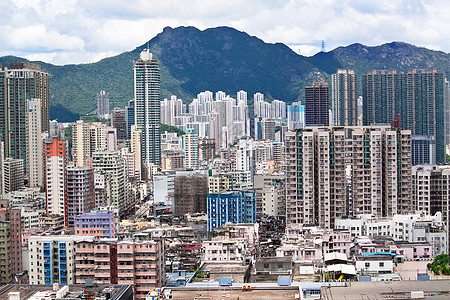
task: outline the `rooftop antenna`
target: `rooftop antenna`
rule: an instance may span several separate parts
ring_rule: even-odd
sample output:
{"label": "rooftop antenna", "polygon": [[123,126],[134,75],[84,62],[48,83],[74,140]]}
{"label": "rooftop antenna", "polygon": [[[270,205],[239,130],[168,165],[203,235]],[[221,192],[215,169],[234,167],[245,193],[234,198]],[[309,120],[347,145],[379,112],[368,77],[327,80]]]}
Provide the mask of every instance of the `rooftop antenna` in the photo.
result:
{"label": "rooftop antenna", "polygon": [[325,52],[325,42],[326,41],[322,40],[321,47],[321,52]]}

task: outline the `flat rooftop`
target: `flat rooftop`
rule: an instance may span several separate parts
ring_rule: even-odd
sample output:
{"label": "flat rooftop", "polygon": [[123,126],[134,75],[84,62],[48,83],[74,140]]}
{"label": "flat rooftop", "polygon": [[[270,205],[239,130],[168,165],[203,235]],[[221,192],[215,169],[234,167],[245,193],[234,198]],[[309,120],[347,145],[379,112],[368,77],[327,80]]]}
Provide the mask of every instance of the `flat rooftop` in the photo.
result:
{"label": "flat rooftop", "polygon": [[[247,270],[248,266],[243,265],[240,263],[205,263],[201,270],[206,270],[210,271],[210,278],[206,281],[214,281],[218,282],[220,278],[232,278],[234,283],[243,283],[246,270]],[[200,283],[201,282],[206,280],[199,279]],[[199,281],[196,278],[195,281]]]}
{"label": "flat rooftop", "polygon": [[192,300],[195,299],[208,299],[212,300],[233,299],[245,300],[258,299],[267,299],[276,300],[295,299],[295,294],[299,294],[299,290],[294,288],[284,289],[283,288],[277,289],[254,289],[251,291],[243,291],[240,289],[234,289],[224,288],[219,290],[215,289],[205,290],[187,290],[185,289],[177,290],[172,289],[173,300],[180,299]]}
{"label": "flat rooftop", "polygon": [[[48,292],[53,291],[53,287],[50,285],[37,285],[15,284],[8,284],[8,285],[0,287],[0,300],[8,299],[8,293],[13,292],[20,292],[20,300],[24,300],[29,298],[38,292]],[[81,299],[81,295],[88,295],[101,296],[102,291],[107,288],[114,288],[114,295],[123,288],[127,288],[130,286],[122,285],[106,285],[87,287],[83,285],[69,285],[69,293],[63,299]],[[61,285],[59,287],[61,288],[65,285]]]}
{"label": "flat rooftop", "polygon": [[410,296],[411,291],[423,291],[427,296],[424,298],[436,300],[450,299],[450,280],[417,281],[399,281],[355,282],[349,282],[347,286],[337,287],[321,287],[321,299],[328,300],[334,299],[359,300],[363,299],[368,300],[389,299],[411,299]]}

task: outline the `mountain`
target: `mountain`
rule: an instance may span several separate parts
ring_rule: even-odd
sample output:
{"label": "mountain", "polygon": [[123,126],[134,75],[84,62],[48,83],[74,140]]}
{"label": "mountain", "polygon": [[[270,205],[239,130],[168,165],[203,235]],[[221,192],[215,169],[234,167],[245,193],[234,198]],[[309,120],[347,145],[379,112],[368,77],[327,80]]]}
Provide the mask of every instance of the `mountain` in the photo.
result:
{"label": "mountain", "polygon": [[[163,31],[148,42],[132,50],[113,57],[106,58],[96,63],[58,66],[42,62],[32,62],[41,65],[42,69],[50,73],[51,108],[51,118],[63,121],[72,121],[96,108],[96,94],[101,90],[109,91],[110,98],[110,107],[123,107],[133,96],[133,64],[139,57],[139,53],[148,46],[156,59],[160,61],[161,75],[161,91],[163,99],[173,94],[189,103],[196,94],[205,90],[217,91],[221,90],[229,94],[234,94],[241,89],[246,90],[251,98],[254,92],[263,92],[267,98],[284,100],[290,103],[302,99],[304,87],[316,80],[328,80],[330,74],[335,72],[337,68],[353,68],[360,75],[371,69],[397,69],[404,71],[410,68],[423,68],[434,67],[450,74],[450,55],[443,52],[430,50],[399,42],[395,42],[373,47],[356,44],[337,48],[329,52],[322,52],[310,57],[300,56],[282,43],[266,43],[260,39],[229,27],[210,28],[203,31],[193,27],[182,27],[174,28],[166,27]],[[5,65],[26,59],[10,56],[0,57],[0,64]]]}

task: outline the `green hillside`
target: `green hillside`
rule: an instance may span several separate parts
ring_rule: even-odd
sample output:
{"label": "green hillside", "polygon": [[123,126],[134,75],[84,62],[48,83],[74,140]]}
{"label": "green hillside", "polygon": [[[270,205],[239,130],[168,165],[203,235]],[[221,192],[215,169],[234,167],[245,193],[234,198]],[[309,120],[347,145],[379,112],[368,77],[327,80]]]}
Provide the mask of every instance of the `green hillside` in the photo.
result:
{"label": "green hillside", "polygon": [[[168,27],[148,42],[151,51],[160,62],[161,74],[161,92],[163,98],[175,95],[187,103],[198,93],[205,90],[217,91],[221,90],[229,94],[233,94],[242,89],[247,91],[251,100],[254,92],[262,92],[270,99],[278,99],[290,102],[297,101],[302,98],[304,87],[316,80],[328,80],[330,74],[338,68],[353,68],[360,75],[370,69],[397,69],[405,71],[409,68],[423,68],[434,67],[450,74],[450,57],[447,53],[425,49],[404,43],[395,42],[374,47],[369,47],[359,44],[338,48],[332,51],[319,53],[312,57],[305,57],[297,54],[282,43],[271,44],[229,27],[212,28],[201,31],[193,27],[180,27],[173,29]],[[85,114],[92,112],[96,107],[96,95],[101,89],[109,92],[111,102],[110,107],[124,107],[129,100],[133,98],[133,64],[139,57],[140,51],[147,47],[146,43],[133,50],[113,57],[106,58],[96,63],[58,66],[41,62],[33,62],[41,65],[42,69],[50,73],[51,106],[50,110],[51,118],[63,121],[72,121]],[[7,56],[0,58],[0,64],[7,66],[12,62],[26,61],[22,58]]]}

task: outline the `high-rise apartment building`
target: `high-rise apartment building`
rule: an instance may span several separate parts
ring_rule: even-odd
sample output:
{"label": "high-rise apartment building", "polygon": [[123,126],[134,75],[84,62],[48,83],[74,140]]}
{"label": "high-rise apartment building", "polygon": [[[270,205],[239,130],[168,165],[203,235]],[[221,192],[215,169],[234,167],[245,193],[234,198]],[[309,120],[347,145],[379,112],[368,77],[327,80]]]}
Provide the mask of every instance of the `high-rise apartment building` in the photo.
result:
{"label": "high-rise apartment building", "polygon": [[[175,119],[177,116],[181,116],[183,113],[183,104],[182,100],[177,98],[176,96],[172,95],[170,99],[164,99],[161,103],[161,112],[160,110],[161,116],[161,123],[171,125],[176,125]],[[194,112],[198,114],[198,111]]]}
{"label": "high-rise apartment building", "polygon": [[[432,216],[439,212],[442,212],[442,221],[446,224],[446,228],[449,228],[450,222],[449,218],[450,190],[450,166],[422,165],[412,166],[412,199],[415,210],[420,211]],[[450,234],[447,229],[447,241],[450,236]]]}
{"label": "high-rise apartment building", "polygon": [[109,115],[109,93],[103,90],[98,93],[97,94],[97,116],[100,118],[107,118]]}
{"label": "high-rise apartment building", "polygon": [[11,243],[10,226],[10,222],[6,221],[0,219],[0,258],[1,256],[0,263],[0,285],[8,285],[11,281]]}
{"label": "high-rise apartment building", "polygon": [[27,143],[28,144],[27,151],[27,173],[28,185],[31,187],[39,187],[43,185],[43,172],[44,168],[43,163],[43,143],[41,133],[41,104],[39,99],[34,99],[27,102],[28,105],[27,110],[27,136],[28,134]]}
{"label": "high-rise apartment building", "polygon": [[4,170],[4,159],[5,161],[4,152],[4,142],[0,141],[0,196],[3,200],[5,192],[5,185],[4,181],[5,177]]}
{"label": "high-rise apartment building", "polygon": [[117,150],[117,130],[104,124],[99,122],[87,123],[83,122],[83,120],[79,120],[72,125],[72,140],[73,144],[72,153],[74,163],[78,166],[91,166],[92,162],[92,154],[97,151],[113,151]]}
{"label": "high-rise apartment building", "polygon": [[379,124],[393,122],[396,115],[400,115],[400,123],[402,129],[411,130],[412,135],[427,136],[434,136],[436,143],[436,163],[443,163],[445,159],[444,132],[444,105],[445,91],[444,74],[434,69],[412,69],[405,73],[399,73],[395,70],[373,70],[364,75],[362,82],[363,99],[364,103],[363,108],[363,125]]}
{"label": "high-rise apartment building", "polygon": [[23,159],[16,159],[8,158],[3,161],[4,181],[4,189],[5,193],[10,193],[8,192],[16,191],[23,187],[24,187],[24,178],[25,180],[23,165]]}
{"label": "high-rise apartment building", "polygon": [[[444,129],[445,139],[444,141],[446,146],[450,144],[450,81],[446,79],[445,80],[445,88],[444,117]],[[446,151],[447,154],[450,151]]]}
{"label": "high-rise apartment building", "polygon": [[131,139],[131,126],[135,125],[135,114],[134,112],[135,108],[135,104],[134,100],[129,100],[127,106],[125,106],[125,117],[126,125],[127,139]]}
{"label": "high-rise apartment building", "polygon": [[40,105],[41,129],[44,133],[49,130],[49,74],[41,71],[41,66],[28,63],[12,63],[10,68],[6,68],[0,69],[0,141],[4,142],[5,157],[9,157],[17,159],[23,159],[24,167],[26,171],[27,155],[27,118],[28,106],[27,101],[33,99],[40,99]]}
{"label": "high-rise apartment building", "polygon": [[199,139],[199,160],[202,161],[211,161],[214,159],[215,153],[215,140],[211,138],[202,138],[204,139]]}
{"label": "high-rise apartment building", "polygon": [[66,142],[61,140],[57,136],[53,136],[51,141],[45,141],[46,161],[46,170],[47,204],[47,213],[52,215],[54,214],[64,216],[66,217],[66,170]]}
{"label": "high-rise apartment building", "polygon": [[142,130],[142,158],[145,163],[149,164],[160,165],[161,161],[160,119],[160,71],[158,61],[152,57],[152,52],[151,54],[148,49],[141,52],[140,59],[134,64],[134,89],[135,111],[135,124],[138,129]]}
{"label": "high-rise apartment building", "polygon": [[119,151],[98,151],[100,152],[93,152],[92,163],[93,168],[97,171],[102,171],[110,175],[110,180],[109,184],[111,189],[110,198],[108,201],[107,205],[113,205],[117,207],[121,215],[125,213],[126,208],[127,204],[127,187],[126,166],[125,161],[122,157]]}
{"label": "high-rise apartment building", "polygon": [[305,127],[305,106],[298,102],[296,102],[291,105],[287,105],[287,121],[288,129],[291,130],[301,129]]}
{"label": "high-rise apartment building", "polygon": [[[0,220],[7,221],[9,222],[10,247],[8,248],[9,254],[10,274],[13,275],[19,274],[23,272],[22,249],[22,216],[20,208],[12,208],[9,203],[9,200],[4,199],[0,201]],[[3,256],[0,260],[0,266],[3,259]]]}
{"label": "high-rise apartment building", "polygon": [[338,69],[336,73],[331,75],[331,99],[333,122],[334,123],[329,125],[339,126],[358,126],[358,120],[357,85],[357,78],[355,70],[342,69]]}
{"label": "high-rise apartment building", "polygon": [[419,165],[436,165],[436,142],[434,136],[412,136],[412,145],[411,149],[412,155],[412,166]]}
{"label": "high-rise apartment building", "polygon": [[264,118],[261,122],[261,127],[262,139],[267,140],[274,141],[275,139],[275,121],[274,119],[270,119]]}
{"label": "high-rise apartment building", "polygon": [[321,82],[314,82],[312,86],[305,87],[305,126],[329,126],[329,105],[328,101],[329,95],[328,84]]}
{"label": "high-rise apartment building", "polygon": [[142,131],[137,129],[136,130],[136,125],[132,125],[131,128],[130,148],[132,153],[134,153],[135,157],[135,165],[137,174],[139,178],[142,178],[142,162],[143,164],[142,157]]}
{"label": "high-rise apartment building", "polygon": [[448,222],[449,198],[450,168],[447,166],[425,165],[412,166],[412,189],[413,205],[416,210],[425,212],[429,215],[434,215],[438,212],[442,212],[443,219]]}
{"label": "high-rise apartment building", "polygon": [[114,108],[112,115],[111,122],[112,127],[116,129],[117,131],[117,139],[119,140],[123,140],[127,138],[127,125],[125,117],[125,110],[120,108]]}
{"label": "high-rise apartment building", "polygon": [[185,134],[182,138],[183,142],[183,146],[185,153],[185,167],[188,168],[196,169],[198,167],[199,159],[199,142],[197,133],[195,133],[194,129],[188,129]]}
{"label": "high-rise apartment building", "polygon": [[244,140],[243,139],[239,141],[239,147],[236,152],[236,170],[241,171],[249,171],[254,172],[255,166],[255,151],[254,142],[252,139]]}
{"label": "high-rise apartment building", "polygon": [[283,175],[278,175],[267,174],[263,175],[255,175],[254,180],[255,199],[256,209],[256,215],[260,216],[265,215],[277,217],[280,216],[285,216],[286,210],[286,194],[285,179]]}
{"label": "high-rise apartment building", "polygon": [[66,227],[74,228],[75,218],[80,215],[89,211],[95,207],[94,178],[94,172],[92,168],[86,166],[80,167],[73,165],[68,165],[66,169],[66,214],[65,223]]}
{"label": "high-rise apartment building", "polygon": [[389,216],[411,212],[413,208],[411,200],[411,132],[407,130],[398,130],[385,126],[367,126],[365,127],[313,127],[286,133],[286,215],[288,223],[315,224],[325,228],[334,228],[334,219],[349,215],[364,214],[372,214],[376,216]]}

